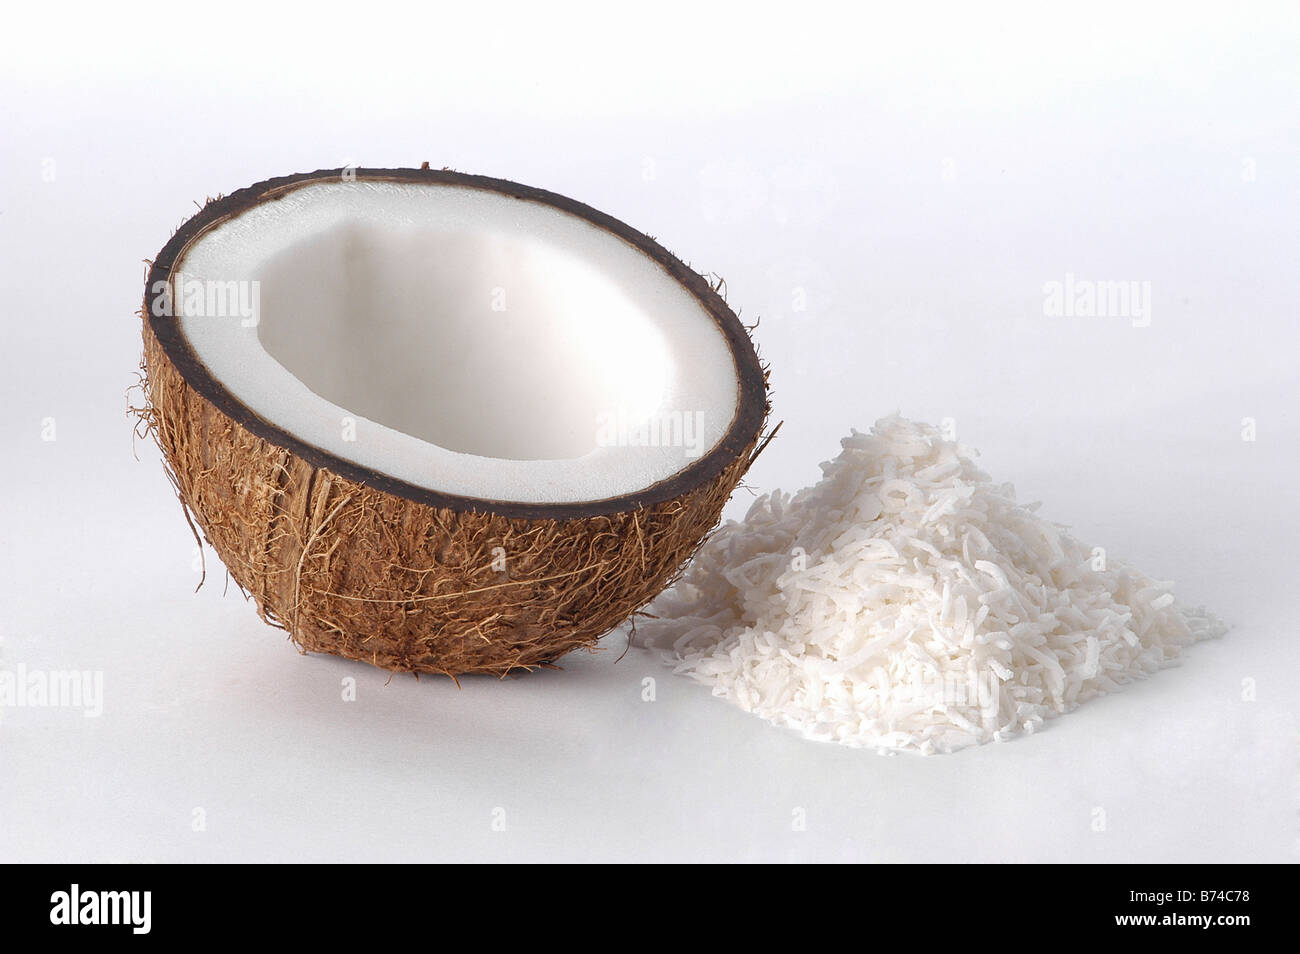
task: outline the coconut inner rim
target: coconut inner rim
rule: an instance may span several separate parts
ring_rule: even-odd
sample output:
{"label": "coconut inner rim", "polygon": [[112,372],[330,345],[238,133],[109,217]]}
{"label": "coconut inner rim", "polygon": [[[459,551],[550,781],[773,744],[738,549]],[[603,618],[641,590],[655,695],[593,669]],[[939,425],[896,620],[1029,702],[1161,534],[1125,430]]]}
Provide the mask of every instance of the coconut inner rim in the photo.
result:
{"label": "coconut inner rim", "polygon": [[260,417],[324,452],[418,487],[465,497],[526,503],[581,502],[634,494],[687,468],[721,441],[736,413],[740,398],[734,361],[723,333],[701,303],[652,259],[618,237],[558,208],[465,186],[362,180],[311,183],[251,208],[205,232],[189,246],[172,270],[174,308],[195,355],[231,395]]}

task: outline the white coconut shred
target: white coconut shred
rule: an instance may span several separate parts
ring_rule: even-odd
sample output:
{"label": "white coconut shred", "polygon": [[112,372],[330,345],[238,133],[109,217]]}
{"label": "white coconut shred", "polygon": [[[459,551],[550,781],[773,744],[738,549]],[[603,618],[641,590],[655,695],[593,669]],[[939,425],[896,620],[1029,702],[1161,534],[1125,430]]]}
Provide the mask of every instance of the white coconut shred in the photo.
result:
{"label": "white coconut shred", "polygon": [[947,752],[987,741],[1004,741],[1168,664],[1187,644],[1223,633],[1222,623],[1200,610],[1184,610],[1175,603],[1170,584],[1116,563],[1036,514],[1037,505],[1018,505],[1011,484],[995,484],[973,462],[974,451],[943,438],[936,428],[894,416],[877,422],[868,435],[853,431],[818,483],[791,496],[778,491],[758,498],[743,521],[724,524],[704,545],[679,582],[646,608],[654,617],[637,622],[636,643],[662,652],[678,672],[712,687],[714,693],[771,722],[798,729],[810,738],[891,751]]}

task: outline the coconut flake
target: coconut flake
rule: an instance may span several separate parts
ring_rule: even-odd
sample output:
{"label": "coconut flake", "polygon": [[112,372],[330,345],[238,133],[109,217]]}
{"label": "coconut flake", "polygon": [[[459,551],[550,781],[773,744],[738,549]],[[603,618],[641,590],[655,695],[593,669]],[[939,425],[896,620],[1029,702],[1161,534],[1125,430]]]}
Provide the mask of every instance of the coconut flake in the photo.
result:
{"label": "coconut flake", "polygon": [[1187,645],[1226,631],[1213,615],[1176,606],[1171,582],[1155,580],[1111,559],[1104,570],[1093,569],[1091,548],[1017,501],[1011,484],[996,484],[973,463],[974,450],[943,439],[936,428],[894,416],[878,421],[869,434],[851,432],[817,484],[789,496],[778,490],[757,499],[742,522],[728,522],[702,547],[679,583],[655,600],[635,633],[639,644],[662,652],[677,671],[711,687],[714,693],[776,724],[796,728],[809,738],[886,751],[944,752],[1030,733],[1048,719],[1165,666]]}

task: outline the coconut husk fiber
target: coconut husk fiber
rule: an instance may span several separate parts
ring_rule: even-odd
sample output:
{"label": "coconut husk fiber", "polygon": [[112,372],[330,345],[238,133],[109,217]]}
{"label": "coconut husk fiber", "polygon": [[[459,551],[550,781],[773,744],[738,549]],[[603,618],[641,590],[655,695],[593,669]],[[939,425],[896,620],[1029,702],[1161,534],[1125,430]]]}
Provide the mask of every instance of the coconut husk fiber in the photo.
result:
{"label": "coconut husk fiber", "polygon": [[155,331],[146,300],[143,321],[145,406],[137,409],[142,431],[156,440],[185,513],[268,623],[283,628],[301,651],[331,653],[399,673],[498,674],[550,664],[570,650],[592,646],[672,582],[719,519],[724,504],[756,456],[767,411],[765,370],[762,374],[762,418],[739,450],[717,474],[665,499],[606,512],[549,517],[494,512],[480,505],[420,501],[357,473],[346,475],[272,435],[258,421],[243,420],[199,391],[188,368],[183,371]]}

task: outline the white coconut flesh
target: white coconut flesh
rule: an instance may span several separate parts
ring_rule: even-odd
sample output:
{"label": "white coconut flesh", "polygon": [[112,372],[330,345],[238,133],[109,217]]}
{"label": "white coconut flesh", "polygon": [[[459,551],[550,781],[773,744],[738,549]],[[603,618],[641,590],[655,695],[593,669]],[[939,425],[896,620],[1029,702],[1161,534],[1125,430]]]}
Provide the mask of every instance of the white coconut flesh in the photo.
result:
{"label": "white coconut flesh", "polygon": [[580,503],[630,495],[670,478],[708,453],[724,437],[739,408],[738,374],[727,340],[705,307],[657,262],[612,233],[549,205],[464,186],[376,181],[333,181],[304,185],[212,227],[190,244],[172,270],[173,308],[196,357],[232,396],[259,417],[325,453],[420,488],[463,497],[519,503]]}

